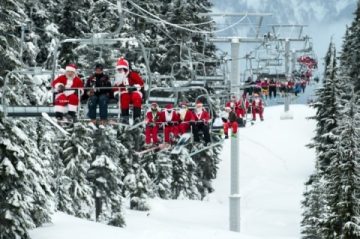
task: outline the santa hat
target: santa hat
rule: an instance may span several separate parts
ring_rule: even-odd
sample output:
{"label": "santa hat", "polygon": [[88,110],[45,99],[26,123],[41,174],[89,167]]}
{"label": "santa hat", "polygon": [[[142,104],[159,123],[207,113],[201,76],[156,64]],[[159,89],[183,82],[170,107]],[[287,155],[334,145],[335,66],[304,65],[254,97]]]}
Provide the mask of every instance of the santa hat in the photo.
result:
{"label": "santa hat", "polygon": [[155,102],[154,102],[152,103],[151,104],[151,108],[157,108],[158,106],[159,105]]}
{"label": "santa hat", "polygon": [[75,64],[68,64],[65,69],[66,71],[70,71],[76,73],[77,67]]}
{"label": "santa hat", "polygon": [[173,105],[171,104],[167,104],[165,108],[168,110],[172,110],[173,109]]}
{"label": "santa hat", "polygon": [[117,62],[116,69],[127,69],[125,70],[129,71],[129,64],[127,60],[122,57],[120,58],[119,58]]}
{"label": "santa hat", "polygon": [[203,105],[203,103],[202,102],[198,100],[197,102],[196,100],[196,106],[198,107],[202,107]]}
{"label": "santa hat", "polygon": [[225,107],[226,112],[227,111],[231,111],[231,108],[227,106],[228,107]]}

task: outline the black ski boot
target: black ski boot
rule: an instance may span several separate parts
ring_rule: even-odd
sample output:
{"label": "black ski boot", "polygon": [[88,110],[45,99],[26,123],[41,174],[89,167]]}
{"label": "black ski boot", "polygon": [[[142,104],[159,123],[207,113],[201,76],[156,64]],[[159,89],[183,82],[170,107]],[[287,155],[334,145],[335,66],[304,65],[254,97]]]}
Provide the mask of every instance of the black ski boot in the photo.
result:
{"label": "black ski boot", "polygon": [[122,110],[121,113],[121,123],[129,125],[129,111],[128,109],[126,110]]}
{"label": "black ski boot", "polygon": [[140,122],[141,112],[141,108],[139,107],[134,107],[133,110],[133,115],[134,125]]}
{"label": "black ski boot", "polygon": [[74,111],[70,111],[68,112],[69,120],[73,123],[75,123],[77,121],[76,112]]}
{"label": "black ski boot", "polygon": [[55,112],[55,116],[57,120],[58,121],[62,121],[63,119],[64,114],[60,112]]}

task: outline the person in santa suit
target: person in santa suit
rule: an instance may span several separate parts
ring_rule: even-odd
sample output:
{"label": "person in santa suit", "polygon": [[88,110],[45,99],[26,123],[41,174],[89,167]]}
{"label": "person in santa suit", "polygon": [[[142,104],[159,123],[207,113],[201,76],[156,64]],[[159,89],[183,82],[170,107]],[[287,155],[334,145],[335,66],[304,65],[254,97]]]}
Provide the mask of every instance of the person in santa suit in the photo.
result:
{"label": "person in santa suit", "polygon": [[125,58],[119,58],[117,62],[116,69],[114,89],[113,88],[114,93],[114,97],[119,97],[119,102],[121,109],[121,114],[122,122],[129,125],[129,106],[132,102],[133,106],[133,115],[134,123],[140,121],[139,117],[141,116],[142,98],[143,96],[142,91],[144,87],[144,82],[140,75],[136,72],[130,70],[129,63]]}
{"label": "person in santa suit", "polygon": [[211,142],[210,141],[209,124],[209,123],[211,119],[209,113],[203,108],[203,104],[201,101],[197,101],[196,104],[194,111],[194,119],[195,121],[193,129],[194,140],[195,142],[199,142],[199,132],[202,131],[204,136],[205,145],[206,145]]}
{"label": "person in santa suit", "polygon": [[263,105],[264,107],[263,102],[261,98],[258,94],[254,94],[254,98],[252,102],[252,111],[253,119],[251,120],[255,121],[256,119],[256,114],[258,113],[260,117],[261,121],[263,121],[264,120],[263,115],[263,109],[264,111]]}
{"label": "person in santa suit", "polygon": [[247,98],[247,94],[246,96],[245,92],[237,103],[237,110],[235,111],[237,115],[237,120],[238,126],[243,127],[245,127],[245,122],[246,114],[249,108],[250,104]]}
{"label": "person in santa suit", "polygon": [[236,113],[233,109],[229,107],[225,107],[225,111],[226,115],[223,115],[222,118],[224,125],[223,123],[225,137],[227,140],[228,136],[228,131],[230,127],[232,130],[232,135],[236,135],[237,133],[238,125],[237,121],[237,117]]}
{"label": "person in santa suit", "polygon": [[180,121],[178,129],[179,129],[179,135],[181,135],[189,131],[190,131],[191,122],[195,121],[194,120],[194,116],[192,111],[188,109],[187,103],[185,102],[181,102],[179,106],[180,106],[179,115],[179,119]]}
{"label": "person in santa suit", "polygon": [[[54,88],[56,93],[55,98],[54,106],[55,116],[58,120],[62,120],[65,114],[68,113],[69,116],[71,116],[72,120],[76,120],[76,116],[77,108],[79,104],[79,96],[78,91],[80,91],[80,95],[82,95],[84,91],[83,90],[84,85],[82,80],[76,75],[77,68],[75,64],[68,64],[65,69],[65,74],[61,75],[55,79],[51,82],[51,86]],[[70,89],[72,90],[65,90]]]}
{"label": "person in santa suit", "polygon": [[180,118],[179,114],[175,111],[173,105],[171,104],[167,104],[164,110],[164,111],[161,112],[161,122],[164,122],[164,141],[167,143],[173,143],[170,139],[170,134],[173,134],[174,137],[177,138],[179,134],[179,126],[178,126]]}
{"label": "person in santa suit", "polygon": [[150,111],[147,112],[145,120],[145,126],[146,124],[145,131],[145,139],[146,147],[151,146],[151,140],[153,144],[157,144],[159,143],[158,136],[158,132],[159,126],[161,123],[161,117],[157,103],[153,103],[152,102]]}

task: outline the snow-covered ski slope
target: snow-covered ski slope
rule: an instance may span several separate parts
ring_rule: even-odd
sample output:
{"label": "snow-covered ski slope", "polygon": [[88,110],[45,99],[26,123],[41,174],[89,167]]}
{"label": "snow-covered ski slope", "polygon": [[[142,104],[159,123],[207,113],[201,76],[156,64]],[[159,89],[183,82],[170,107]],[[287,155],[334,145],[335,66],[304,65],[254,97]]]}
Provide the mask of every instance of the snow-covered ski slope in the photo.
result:
{"label": "snow-covered ski slope", "polygon": [[101,238],[112,239],[124,238],[143,239],[236,239],[288,239],[299,238],[301,214],[300,202],[302,198],[303,184],[313,169],[314,159],[314,151],[304,146],[311,141],[315,127],[315,121],[305,119],[314,114],[314,110],[304,105],[290,105],[294,116],[293,120],[283,121],[279,119],[284,106],[266,107],[265,112],[265,122],[258,121],[254,126],[240,130],[241,206],[241,234],[228,231],[228,199],[230,184],[230,141],[225,141],[218,177],[214,183],[216,191],[204,201],[177,200],[169,201],[155,199],[151,201],[152,208],[151,212],[141,212],[126,210],[126,220],[127,226],[123,228],[112,227],[68,216],[62,213],[56,213],[53,217],[53,223],[31,231],[32,239],[97,239]]}

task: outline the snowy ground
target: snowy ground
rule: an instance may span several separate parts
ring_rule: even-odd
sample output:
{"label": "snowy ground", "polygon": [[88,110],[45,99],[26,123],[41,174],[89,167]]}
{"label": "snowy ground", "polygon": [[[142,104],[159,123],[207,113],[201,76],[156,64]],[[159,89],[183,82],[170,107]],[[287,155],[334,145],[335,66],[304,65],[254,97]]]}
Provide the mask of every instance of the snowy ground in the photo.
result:
{"label": "snowy ground", "polygon": [[94,239],[100,238],[113,239],[117,238],[148,239],[220,239],[230,239],[234,238],[251,239],[281,239],[299,238],[301,214],[300,202],[302,198],[303,184],[312,171],[314,162],[314,151],[305,147],[312,137],[316,122],[305,119],[313,114],[313,110],[304,105],[292,105],[290,109],[294,116],[294,120],[281,121],[280,116],[283,110],[283,106],[267,107],[265,111],[265,120],[245,129],[240,129],[241,208],[241,234],[228,231],[228,198],[230,186],[230,142],[225,142],[218,177],[214,184],[216,191],[205,201],[166,201],[157,199],[151,200],[152,210],[147,212],[126,211],[126,228],[116,228],[71,217],[61,213],[56,213],[53,217],[53,223],[31,231],[32,239]]}

